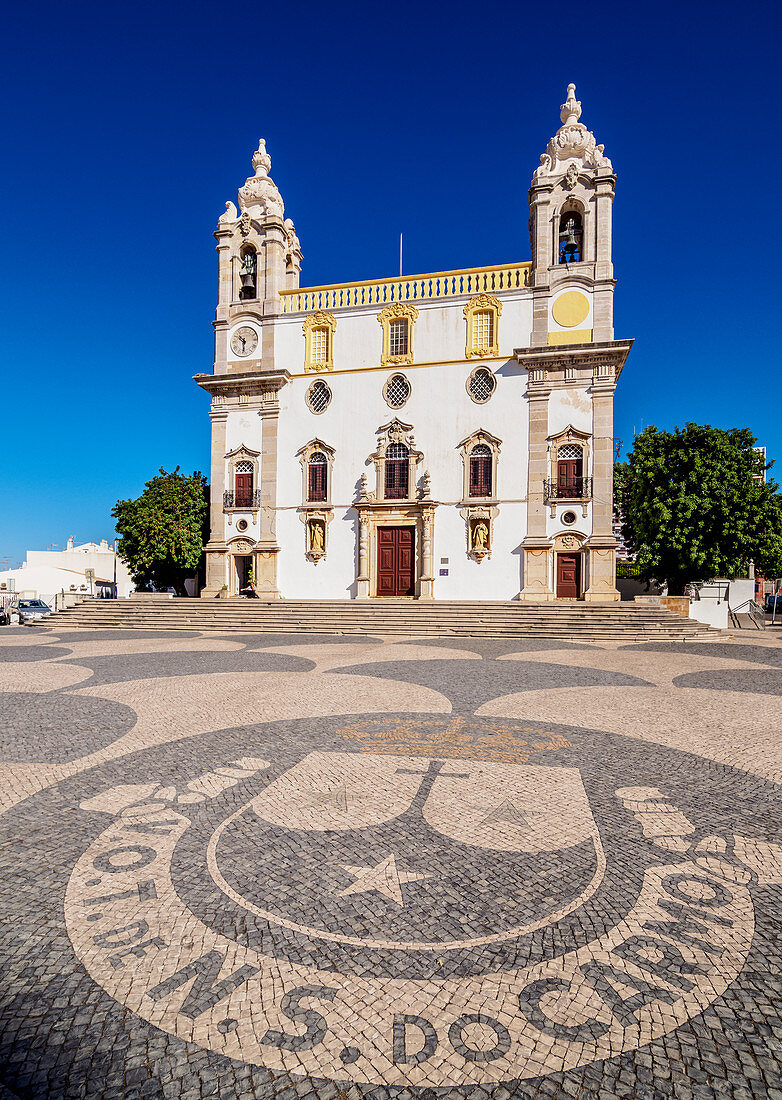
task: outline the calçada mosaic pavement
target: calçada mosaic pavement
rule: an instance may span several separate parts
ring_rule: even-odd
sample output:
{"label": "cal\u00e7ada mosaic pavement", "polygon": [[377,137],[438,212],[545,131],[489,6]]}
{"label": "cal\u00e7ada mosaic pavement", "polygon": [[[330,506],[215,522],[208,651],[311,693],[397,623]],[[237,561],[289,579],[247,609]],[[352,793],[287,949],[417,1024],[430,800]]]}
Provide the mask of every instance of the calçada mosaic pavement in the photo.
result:
{"label": "cal\u00e7ada mosaic pavement", "polygon": [[780,701],[782,697],[782,644],[771,631],[697,642],[587,645],[574,642],[472,639],[396,640],[308,635],[253,635],[7,628],[0,633],[0,865],[0,1097],[255,1098],[336,1100],[497,1097],[782,1099],[782,870]]}

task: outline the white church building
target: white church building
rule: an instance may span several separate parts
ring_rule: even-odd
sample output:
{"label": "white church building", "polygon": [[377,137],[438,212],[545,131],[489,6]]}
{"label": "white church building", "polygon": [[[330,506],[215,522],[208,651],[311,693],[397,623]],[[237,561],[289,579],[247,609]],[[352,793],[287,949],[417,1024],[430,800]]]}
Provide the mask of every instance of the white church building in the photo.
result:
{"label": "white church building", "polygon": [[632,341],[613,339],[612,207],[616,178],[610,161],[580,119],[581,107],[570,84],[559,127],[541,158],[529,190],[531,262],[300,288],[301,249],[278,189],[270,177],[271,161],[262,141],[252,158],[254,173],[238,191],[239,208],[229,201],[216,229],[219,275],[213,373],[196,375],[196,382],[211,395],[211,533],[208,545],[205,596],[238,595],[252,581],[261,598],[617,601],[612,500],[613,394]]}

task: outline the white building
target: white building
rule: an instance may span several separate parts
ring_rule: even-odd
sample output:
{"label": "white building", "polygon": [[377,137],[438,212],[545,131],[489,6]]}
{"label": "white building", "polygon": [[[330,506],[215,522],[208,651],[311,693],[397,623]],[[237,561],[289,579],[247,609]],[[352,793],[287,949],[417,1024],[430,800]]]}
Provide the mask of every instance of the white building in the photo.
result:
{"label": "white building", "polygon": [[[113,547],[103,538],[99,543],[91,542],[75,546],[73,538],[69,538],[65,550],[27,551],[25,560],[19,568],[0,571],[0,595],[8,596],[12,593],[22,596],[41,599],[48,603],[52,602],[56,594],[63,592],[85,595],[109,595],[114,585],[115,556]],[[117,595],[126,598],[135,587],[125,562],[117,555],[116,560]]]}
{"label": "white building", "polygon": [[612,526],[613,393],[632,342],[614,340],[611,228],[615,175],[602,147],[579,120],[581,110],[572,84],[560,113],[562,124],[541,158],[529,191],[532,260],[491,267],[300,289],[301,252],[297,236],[270,173],[271,161],[262,140],[252,160],[255,173],[239,190],[239,210],[229,201],[218,225],[219,288],[213,373],[195,379],[212,396],[211,529],[204,596],[242,591],[251,568],[261,597],[350,599],[384,597],[613,601],[619,598],[614,579],[616,541]]}

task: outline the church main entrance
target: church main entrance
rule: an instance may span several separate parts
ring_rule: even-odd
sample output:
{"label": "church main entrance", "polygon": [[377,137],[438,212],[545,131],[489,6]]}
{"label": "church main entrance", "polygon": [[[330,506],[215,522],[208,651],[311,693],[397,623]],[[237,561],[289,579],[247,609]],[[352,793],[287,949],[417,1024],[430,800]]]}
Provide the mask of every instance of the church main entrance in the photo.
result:
{"label": "church main entrance", "polygon": [[415,528],[406,526],[378,526],[377,531],[377,597],[398,597],[413,596],[415,592]]}
{"label": "church main entrance", "polygon": [[580,575],[581,553],[556,553],[556,597],[562,599],[578,599],[580,594]]}

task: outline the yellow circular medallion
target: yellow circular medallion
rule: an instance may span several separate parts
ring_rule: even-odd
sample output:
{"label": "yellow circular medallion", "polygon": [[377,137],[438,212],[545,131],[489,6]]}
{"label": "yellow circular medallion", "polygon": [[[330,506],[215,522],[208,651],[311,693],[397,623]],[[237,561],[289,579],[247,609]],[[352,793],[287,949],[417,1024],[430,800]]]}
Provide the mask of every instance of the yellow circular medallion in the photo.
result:
{"label": "yellow circular medallion", "polygon": [[562,294],[553,303],[552,312],[553,318],[560,326],[569,328],[581,324],[587,317],[589,313],[589,301],[585,295],[573,289]]}

